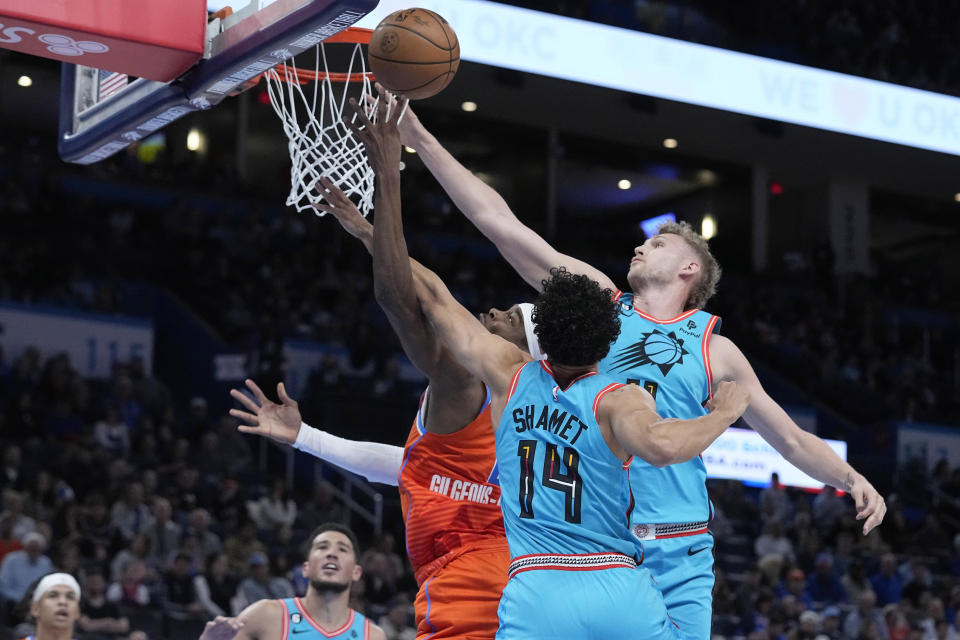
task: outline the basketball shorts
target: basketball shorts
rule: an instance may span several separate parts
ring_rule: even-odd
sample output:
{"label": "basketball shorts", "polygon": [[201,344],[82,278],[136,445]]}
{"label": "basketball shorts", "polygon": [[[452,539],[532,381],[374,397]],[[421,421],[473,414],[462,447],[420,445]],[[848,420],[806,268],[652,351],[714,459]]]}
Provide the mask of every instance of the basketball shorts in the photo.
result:
{"label": "basketball shorts", "polygon": [[507,581],[507,571],[510,560],[509,548],[505,540],[493,544],[489,543],[466,550],[448,563],[423,582],[415,600],[415,610],[417,625],[417,640],[452,638],[467,640],[493,640],[497,632],[498,622],[497,610],[503,588]]}
{"label": "basketball shorts", "polygon": [[646,640],[674,640],[681,637],[675,625],[669,620],[664,603],[648,571],[642,567],[634,568],[615,568],[574,571],[550,569],[524,571],[511,578],[504,589],[499,609],[500,625],[496,640],[562,639],[567,640],[609,640],[617,638],[642,638]]}
{"label": "basketball shorts", "polygon": [[643,541],[643,566],[649,570],[663,598],[671,619],[675,622],[683,636],[695,640],[708,640],[711,636],[712,610],[712,592],[714,585],[713,558],[714,538],[709,532],[696,535]]}

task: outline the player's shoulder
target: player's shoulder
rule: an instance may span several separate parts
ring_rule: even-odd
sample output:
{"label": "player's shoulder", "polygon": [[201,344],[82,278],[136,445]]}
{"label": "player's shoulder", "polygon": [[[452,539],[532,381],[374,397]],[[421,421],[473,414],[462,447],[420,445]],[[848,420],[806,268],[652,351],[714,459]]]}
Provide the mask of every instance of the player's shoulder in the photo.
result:
{"label": "player's shoulder", "polygon": [[286,615],[287,608],[283,600],[275,599],[263,599],[255,602],[247,606],[238,616],[244,623],[253,636],[257,637],[260,632],[265,629],[277,629],[281,627],[283,619]]}
{"label": "player's shoulder", "polygon": [[371,621],[369,625],[369,640],[387,640],[387,636],[381,627]]}

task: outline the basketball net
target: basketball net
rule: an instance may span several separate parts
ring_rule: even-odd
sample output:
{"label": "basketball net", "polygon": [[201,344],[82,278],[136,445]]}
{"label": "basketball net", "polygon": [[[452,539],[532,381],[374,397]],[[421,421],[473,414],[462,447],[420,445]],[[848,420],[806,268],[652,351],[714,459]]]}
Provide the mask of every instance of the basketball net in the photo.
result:
{"label": "basketball net", "polygon": [[[376,95],[361,44],[369,42],[369,32],[353,29],[345,38],[354,45],[346,73],[331,73],[328,68],[327,53],[324,42],[317,44],[314,69],[297,69],[294,59],[265,73],[270,102],[283,124],[291,160],[291,188],[285,203],[299,211],[310,210],[320,217],[325,214],[310,205],[314,202],[325,201],[324,191],[319,182],[321,176],[330,180],[357,203],[358,208],[365,217],[373,209],[374,175],[363,146],[344,122],[345,112],[353,123],[358,118],[348,101],[351,90],[360,92],[355,98],[370,121],[376,121],[376,101],[367,99]],[[345,41],[334,37],[327,41]]]}

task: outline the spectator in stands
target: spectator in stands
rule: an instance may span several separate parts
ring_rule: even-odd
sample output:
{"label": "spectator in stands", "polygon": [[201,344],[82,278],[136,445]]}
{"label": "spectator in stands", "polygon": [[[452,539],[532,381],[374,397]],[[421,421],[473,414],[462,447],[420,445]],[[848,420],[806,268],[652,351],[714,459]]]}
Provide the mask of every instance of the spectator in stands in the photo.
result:
{"label": "spectator in stands", "polygon": [[146,533],[141,533],[134,537],[126,548],[120,550],[112,559],[110,563],[110,575],[111,581],[119,581],[127,564],[133,560],[138,560],[148,564],[150,557],[150,543]]}
{"label": "spectator in stands", "polygon": [[242,608],[254,602],[264,599],[281,599],[295,596],[291,586],[284,578],[270,576],[271,568],[267,556],[263,553],[258,552],[252,554],[249,558],[247,577],[240,584],[237,592],[238,600]]}
{"label": "spectator in stands", "polygon": [[877,603],[877,597],[873,592],[863,591],[856,602],[856,606],[847,616],[843,625],[844,634],[850,638],[859,638],[871,624],[876,625],[875,631],[882,640],[889,640],[888,630],[884,617],[876,607]]}
{"label": "spectator in stands", "polygon": [[808,577],[806,589],[814,602],[821,603],[837,604],[846,602],[847,597],[840,580],[835,572],[833,556],[828,552],[821,552],[815,557],[814,572]]}
{"label": "spectator in stands", "polygon": [[246,573],[249,567],[250,558],[257,553],[263,554],[266,550],[264,544],[257,539],[255,527],[252,522],[246,520],[235,534],[227,538],[224,544],[224,550],[229,559],[231,570],[236,574]]}
{"label": "spectator in stands", "polygon": [[221,551],[222,545],[220,538],[217,534],[210,530],[211,520],[209,512],[205,509],[201,508],[195,508],[190,513],[189,524],[184,533],[188,533],[196,537],[199,548],[204,557],[208,557]]}
{"label": "spectator in stands", "polygon": [[23,548],[20,540],[13,535],[12,530],[13,520],[5,518],[0,518],[0,564],[6,554],[12,551],[16,551]]}
{"label": "spectator in stands", "polygon": [[888,604],[883,609],[883,613],[887,628],[888,635],[891,640],[907,640],[911,634],[910,626],[906,616],[898,606],[894,604]]}
{"label": "spectator in stands", "polygon": [[144,489],[142,483],[134,481],[127,484],[122,500],[115,502],[111,509],[111,523],[115,530],[121,534],[125,541],[130,541],[137,535],[147,530],[152,523],[153,518],[150,509],[144,501]]}
{"label": "spectator in stands", "polygon": [[199,618],[203,612],[203,607],[198,597],[190,571],[191,565],[191,559],[186,553],[178,553],[164,576],[164,588],[162,602],[164,612],[180,619],[193,618]]}
{"label": "spectator in stands", "polygon": [[13,551],[7,554],[0,565],[0,598],[7,602],[8,607],[18,602],[24,595],[32,583],[53,570],[53,565],[49,557],[43,553],[47,545],[46,539],[40,532],[32,531],[22,537],[21,542],[23,549],[19,551]]}
{"label": "spectator in stands", "polygon": [[25,501],[25,496],[21,493],[11,489],[3,491],[3,510],[0,514],[0,519],[10,522],[11,532],[14,538],[21,539],[28,533],[34,531],[36,527],[36,523],[34,519],[24,513]]}
{"label": "spectator in stands", "polygon": [[869,578],[875,594],[877,604],[882,607],[888,604],[900,602],[903,592],[903,583],[898,573],[896,557],[891,553],[886,553],[880,558],[880,571]]}
{"label": "spectator in stands", "polygon": [[214,487],[213,495],[208,502],[215,520],[224,532],[235,531],[242,526],[242,522],[246,519],[246,514],[243,500],[240,494],[240,488],[236,478],[229,476],[222,476],[218,486]]}
{"label": "spectator in stands", "polygon": [[786,634],[787,640],[814,640],[819,634],[821,623],[821,615],[814,611],[809,610],[801,612],[798,619],[799,624]]}
{"label": "spectator in stands", "polygon": [[131,446],[130,429],[121,417],[119,409],[114,403],[108,403],[104,410],[103,416],[94,426],[94,438],[97,444],[104,450],[114,456],[126,456],[130,451]]}
{"label": "spectator in stands", "polygon": [[387,605],[387,613],[379,619],[378,623],[385,633],[387,640],[415,640],[417,633],[415,628],[410,623],[414,605],[407,594],[401,593],[390,600]]}
{"label": "spectator in stands", "polygon": [[840,640],[843,636],[843,631],[841,625],[841,610],[836,606],[831,605],[825,608],[822,613],[822,620],[820,633],[826,636],[831,640]]}
{"label": "spectator in stands", "polygon": [[178,547],[181,535],[181,527],[171,520],[172,510],[170,502],[166,498],[158,497],[154,499],[152,513],[153,519],[146,533],[149,544],[149,562],[154,569],[163,570],[170,553],[175,551]]}
{"label": "spectator in stands", "polygon": [[147,582],[149,574],[147,564],[138,559],[131,559],[123,568],[120,580],[112,582],[107,589],[106,597],[108,601],[124,607],[146,607],[151,604],[152,598]]}
{"label": "spectator in stands", "polygon": [[368,602],[384,607],[397,593],[396,577],[386,555],[376,550],[370,550],[365,555],[362,580],[364,584],[364,593]]}
{"label": "spectator in stands", "polygon": [[269,493],[253,503],[247,504],[250,517],[254,520],[258,529],[269,531],[282,526],[292,527],[296,519],[297,511],[296,504],[287,492],[283,478],[274,478],[271,482]]}
{"label": "spectator in stands", "polygon": [[223,553],[215,553],[208,557],[206,565],[206,572],[194,577],[194,586],[198,599],[209,617],[224,616],[229,616],[234,614],[231,608],[230,601],[237,592],[238,580],[229,571],[228,557]]}
{"label": "spectator in stands", "polygon": [[860,594],[865,591],[873,591],[873,587],[871,582],[867,577],[862,562],[858,559],[852,561],[841,580],[844,590],[850,602],[857,602]]}
{"label": "spectator in stands", "polygon": [[83,507],[79,512],[77,520],[81,542],[86,554],[96,556],[104,556],[112,544],[114,532],[111,523],[106,501],[104,495],[98,492],[88,493]]}
{"label": "spectator in stands", "polygon": [[812,608],[814,602],[806,589],[806,577],[803,571],[797,568],[789,569],[779,588],[779,595],[783,597],[790,595],[795,598],[807,608]]}
{"label": "spectator in stands", "polygon": [[768,520],[764,526],[763,534],[758,537],[754,544],[754,550],[758,557],[774,554],[781,556],[784,560],[791,561],[794,557],[794,550],[791,541],[784,535],[781,523],[776,520]]}
{"label": "spectator in stands", "polygon": [[121,615],[116,604],[107,600],[105,595],[106,587],[106,580],[101,572],[88,573],[83,589],[83,595],[80,605],[80,615],[77,626],[84,634],[85,640],[98,640],[112,638],[129,632],[129,620]]}
{"label": "spectator in stands", "polygon": [[825,486],[821,492],[817,495],[813,502],[812,509],[813,515],[820,528],[824,530],[831,530],[843,517],[847,510],[846,506],[842,498],[838,496],[834,487],[829,486]]}
{"label": "spectator in stands", "polygon": [[314,494],[299,511],[296,523],[301,529],[310,529],[316,523],[331,522],[344,523],[346,519],[343,505],[336,499],[335,488],[328,480],[322,480],[314,486]]}
{"label": "spectator in stands", "polygon": [[781,485],[778,473],[775,472],[771,474],[770,485],[761,491],[761,496],[760,501],[762,514],[765,520],[776,520],[780,522],[788,522],[791,518],[793,509],[790,497],[787,493],[785,488]]}
{"label": "spectator in stands", "polygon": [[4,510],[8,508],[6,504],[6,489],[17,491],[26,487],[26,479],[23,473],[22,462],[21,448],[15,444],[9,444],[4,449],[2,460],[0,463],[0,488],[4,489]]}

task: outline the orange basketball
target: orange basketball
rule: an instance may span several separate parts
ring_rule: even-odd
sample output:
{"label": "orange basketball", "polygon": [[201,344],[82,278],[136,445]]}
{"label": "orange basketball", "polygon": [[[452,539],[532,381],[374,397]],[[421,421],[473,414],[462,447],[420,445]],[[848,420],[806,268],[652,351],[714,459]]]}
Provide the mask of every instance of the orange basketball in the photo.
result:
{"label": "orange basketball", "polygon": [[394,12],[382,20],[371,35],[368,53],[370,68],[378,82],[390,91],[412,99],[421,99],[435,95],[448,85],[458,69],[460,58],[459,43],[455,33],[446,20],[434,12],[423,8],[412,8]]}

